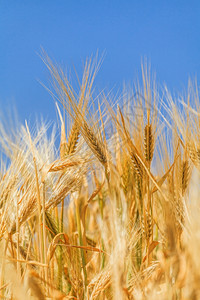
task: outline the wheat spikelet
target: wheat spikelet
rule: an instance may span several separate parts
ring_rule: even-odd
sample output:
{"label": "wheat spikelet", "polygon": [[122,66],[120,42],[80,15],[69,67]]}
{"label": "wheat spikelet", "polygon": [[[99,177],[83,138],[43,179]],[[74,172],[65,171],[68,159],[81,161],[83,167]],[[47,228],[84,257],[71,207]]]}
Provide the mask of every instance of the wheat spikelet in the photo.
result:
{"label": "wheat spikelet", "polygon": [[130,163],[127,155],[123,155],[125,156],[123,160],[122,168],[123,172],[122,170],[122,176],[123,186],[125,194],[127,194],[129,188],[130,182],[130,176],[131,178],[130,174],[131,170],[130,169]]}
{"label": "wheat spikelet", "polygon": [[31,217],[32,217],[35,212],[36,208],[36,204],[37,202],[36,197],[33,196],[29,198],[29,201],[25,202],[25,205],[23,205],[20,207],[19,214],[19,219],[20,225],[21,225]]}
{"label": "wheat spikelet", "polygon": [[77,123],[75,122],[73,125],[69,135],[67,146],[66,153],[66,155],[70,155],[74,153],[75,152],[79,137],[80,133],[80,129]]}
{"label": "wheat spikelet", "polygon": [[184,221],[185,219],[185,214],[183,202],[183,198],[181,197],[173,199],[175,200],[173,206],[173,212],[172,212],[175,218],[175,227],[177,231],[178,237],[182,233]]}
{"label": "wheat spikelet", "polygon": [[141,213],[142,213],[143,209],[143,183],[141,179],[138,175],[137,173],[134,173],[135,184],[136,196],[138,207]]}
{"label": "wheat spikelet", "polygon": [[54,218],[52,213],[48,210],[45,210],[45,218],[46,224],[48,231],[52,238],[54,238],[59,232],[57,226],[57,225]]}
{"label": "wheat spikelet", "polygon": [[111,271],[109,270],[105,270],[107,271],[102,272],[92,280],[88,286],[89,289],[93,288],[90,298],[91,299],[96,299],[100,293],[106,289],[110,284],[111,278]]}
{"label": "wheat spikelet", "polygon": [[60,158],[63,159],[65,158],[65,156],[67,145],[66,136],[65,129],[65,125],[63,121],[62,120],[61,127],[61,134],[60,149]]}
{"label": "wheat spikelet", "polygon": [[188,148],[189,156],[194,165],[198,168],[200,168],[200,149],[194,145],[194,143],[190,144],[189,143]]}
{"label": "wheat spikelet", "polygon": [[31,274],[35,274],[34,273],[30,274],[28,278],[28,286],[31,292],[31,293],[34,297],[34,298],[42,300],[46,300],[44,299],[46,298],[41,286],[39,283],[39,281]]}
{"label": "wheat spikelet", "polygon": [[142,179],[144,174],[144,169],[136,154],[132,151],[130,157],[133,164],[135,173],[139,176],[138,177]]}
{"label": "wheat spikelet", "polygon": [[181,192],[183,196],[187,188],[189,181],[190,171],[190,167],[189,162],[190,161],[186,160],[182,162],[181,169]]}
{"label": "wheat spikelet", "polygon": [[84,122],[83,127],[85,134],[86,141],[87,141],[90,148],[95,155],[101,163],[105,166],[106,166],[107,162],[106,153],[104,148],[100,143],[93,132],[92,131],[89,127],[86,122]]}
{"label": "wheat spikelet", "polygon": [[60,160],[53,162],[49,168],[48,172],[56,172],[66,170],[66,168],[77,166],[80,164],[80,161],[76,160],[78,161],[71,161],[73,160],[69,161],[71,160],[59,161]]}
{"label": "wheat spikelet", "polygon": [[153,230],[152,225],[151,215],[147,212],[147,210],[144,211],[145,215],[146,216],[142,215],[141,220],[141,225],[142,233],[146,240],[149,241],[151,239]]}
{"label": "wheat spikelet", "polygon": [[153,157],[154,147],[154,141],[152,133],[152,126],[151,124],[147,124],[145,127],[144,134],[144,143],[145,157],[146,161],[147,161],[151,162]]}
{"label": "wheat spikelet", "polygon": [[[59,183],[59,185],[57,188],[55,193],[56,195],[51,197],[46,205],[45,209],[49,209],[50,207],[54,207],[60,203],[69,193],[76,190],[80,186],[82,182],[82,178],[77,175],[75,176],[70,178],[69,176],[65,183],[63,181]],[[63,184],[65,185],[62,185]]]}

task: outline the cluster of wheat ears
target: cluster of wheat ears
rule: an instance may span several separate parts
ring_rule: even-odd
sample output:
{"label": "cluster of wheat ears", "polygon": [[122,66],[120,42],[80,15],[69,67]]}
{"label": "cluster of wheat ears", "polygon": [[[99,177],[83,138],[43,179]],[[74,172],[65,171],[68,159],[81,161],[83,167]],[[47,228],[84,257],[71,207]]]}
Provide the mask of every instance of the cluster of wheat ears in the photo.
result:
{"label": "cluster of wheat ears", "polygon": [[44,61],[50,72],[54,88],[51,92],[55,100],[59,121],[60,146],[56,147],[56,131],[47,134],[48,126],[43,123],[32,128],[27,122],[10,133],[1,121],[0,128],[0,141],[2,157],[0,165],[0,296],[4,299],[135,299],[200,299],[200,207],[199,202],[200,184],[200,121],[198,89],[190,83],[186,95],[174,98],[165,87],[160,93],[155,84],[150,79],[148,68],[142,68],[142,85],[137,83],[133,89],[126,90],[118,97],[102,92],[95,96],[93,85],[94,78],[100,64],[93,60],[87,60],[81,80],[75,90],[68,76],[45,56]]}

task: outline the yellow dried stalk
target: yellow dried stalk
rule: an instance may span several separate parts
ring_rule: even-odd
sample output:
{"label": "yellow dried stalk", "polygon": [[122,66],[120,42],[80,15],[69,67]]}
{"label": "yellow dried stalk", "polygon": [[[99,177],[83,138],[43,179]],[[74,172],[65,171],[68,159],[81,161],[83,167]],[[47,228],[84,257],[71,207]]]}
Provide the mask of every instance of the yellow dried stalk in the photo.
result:
{"label": "yellow dried stalk", "polygon": [[[41,205],[40,188],[39,183],[38,172],[37,167],[35,154],[33,145],[30,133],[27,122],[26,123],[26,127],[29,139],[30,142],[33,159],[35,172],[36,182],[37,200],[37,205],[38,213],[39,225],[38,223],[39,229],[39,233],[40,251],[40,259],[42,259],[43,253],[42,245],[43,241],[43,231],[41,226],[42,222],[42,221],[41,217],[42,219],[41,210],[42,212]],[[46,207],[43,207],[43,211],[45,208]]]}

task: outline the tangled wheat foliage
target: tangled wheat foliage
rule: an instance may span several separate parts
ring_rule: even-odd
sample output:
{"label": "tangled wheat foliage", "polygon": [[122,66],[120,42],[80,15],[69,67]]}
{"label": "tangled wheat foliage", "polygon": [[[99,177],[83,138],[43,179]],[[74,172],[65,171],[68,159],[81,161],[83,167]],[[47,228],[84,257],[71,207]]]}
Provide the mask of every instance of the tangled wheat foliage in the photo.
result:
{"label": "tangled wheat foliage", "polygon": [[0,123],[0,149],[1,153],[0,176],[0,291],[2,299],[150,299],[200,299],[200,262],[198,253],[200,245],[199,201],[200,159],[200,122],[198,88],[189,82],[187,95],[177,98],[171,95],[167,88],[160,92],[150,77],[150,71],[146,66],[142,68],[142,84],[136,84],[132,90],[125,88],[118,100],[105,92],[95,94],[94,85],[94,78],[100,66],[96,59],[87,59],[81,81],[78,81],[78,88],[73,87],[71,79],[44,54],[43,60],[50,72],[53,84],[52,94],[55,100],[60,124],[60,147],[56,141],[57,131],[44,124],[33,126],[27,122],[15,128],[11,134],[3,122]]}

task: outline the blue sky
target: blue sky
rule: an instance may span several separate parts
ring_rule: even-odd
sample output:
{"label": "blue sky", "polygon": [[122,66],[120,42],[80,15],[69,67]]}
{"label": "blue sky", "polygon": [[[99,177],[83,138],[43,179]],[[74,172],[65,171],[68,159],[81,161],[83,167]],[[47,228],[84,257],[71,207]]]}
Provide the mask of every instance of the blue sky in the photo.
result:
{"label": "blue sky", "polygon": [[85,59],[93,54],[98,50],[100,54],[104,52],[104,60],[95,82],[98,89],[106,88],[110,91],[114,86],[117,90],[122,86],[123,82],[132,83],[140,73],[142,60],[146,57],[151,64],[151,68],[156,74],[157,80],[161,85],[164,81],[171,91],[181,91],[187,84],[189,76],[200,79],[200,1],[153,1],[137,0],[130,1],[106,0],[97,1],[39,0],[32,1],[26,0],[0,0],[0,110],[5,110],[9,107],[15,106],[22,122],[26,119],[42,115],[46,120],[56,119],[55,105],[51,97],[38,81],[42,81],[48,87],[50,78],[46,68],[38,55],[42,46],[50,57],[66,68],[77,68],[78,74],[81,75],[82,66]]}

